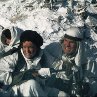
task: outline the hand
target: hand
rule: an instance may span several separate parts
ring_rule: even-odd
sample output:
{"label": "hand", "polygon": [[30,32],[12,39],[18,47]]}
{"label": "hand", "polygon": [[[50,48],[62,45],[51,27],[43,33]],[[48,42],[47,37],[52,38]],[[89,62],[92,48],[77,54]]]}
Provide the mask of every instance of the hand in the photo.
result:
{"label": "hand", "polygon": [[43,77],[51,76],[50,75],[50,69],[48,68],[40,68],[42,69],[38,70],[38,74],[42,76]]}
{"label": "hand", "polygon": [[87,95],[90,89],[90,87],[89,83],[85,82],[87,83],[83,83],[83,94]]}
{"label": "hand", "polygon": [[0,89],[3,88],[4,84],[3,82],[0,82]]}
{"label": "hand", "polygon": [[34,72],[32,73],[33,77],[37,77],[39,75],[38,72]]}

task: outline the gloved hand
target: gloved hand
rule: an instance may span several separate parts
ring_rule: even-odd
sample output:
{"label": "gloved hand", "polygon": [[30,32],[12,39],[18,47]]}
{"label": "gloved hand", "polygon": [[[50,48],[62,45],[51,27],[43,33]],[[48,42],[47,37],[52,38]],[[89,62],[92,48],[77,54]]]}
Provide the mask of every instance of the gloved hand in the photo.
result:
{"label": "gloved hand", "polygon": [[84,82],[83,85],[83,94],[86,95],[89,93],[90,88],[90,84],[88,82]]}
{"label": "gloved hand", "polygon": [[42,69],[38,70],[38,74],[42,76],[42,77],[46,77],[50,76],[50,68],[40,68]]}

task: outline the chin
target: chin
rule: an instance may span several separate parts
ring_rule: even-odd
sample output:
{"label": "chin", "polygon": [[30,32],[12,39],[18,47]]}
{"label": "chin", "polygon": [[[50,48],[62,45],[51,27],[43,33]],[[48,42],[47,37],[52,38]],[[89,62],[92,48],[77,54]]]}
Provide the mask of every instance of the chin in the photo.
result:
{"label": "chin", "polygon": [[25,55],[25,56],[27,59],[31,59],[32,56],[30,55]]}
{"label": "chin", "polygon": [[35,55],[27,56],[28,55],[24,56],[28,59],[32,59]]}
{"label": "chin", "polygon": [[72,52],[68,51],[70,52],[63,52],[68,55],[72,54]]}
{"label": "chin", "polygon": [[31,59],[31,57],[25,56],[27,59]]}
{"label": "chin", "polygon": [[70,54],[72,52],[70,51],[64,51],[65,54]]}

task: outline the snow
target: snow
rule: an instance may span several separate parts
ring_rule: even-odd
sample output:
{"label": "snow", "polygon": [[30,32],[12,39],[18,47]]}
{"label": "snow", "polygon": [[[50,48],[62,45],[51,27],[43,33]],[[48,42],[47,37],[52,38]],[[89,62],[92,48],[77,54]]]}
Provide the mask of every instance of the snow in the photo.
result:
{"label": "snow", "polygon": [[[87,7],[87,11],[91,13],[97,13],[97,9],[96,4],[91,4],[91,1],[89,0],[87,0],[87,6],[85,6],[84,7],[85,3],[86,0],[72,0],[68,1],[67,5],[65,5],[65,1],[63,0],[64,1],[63,4],[64,6],[62,6],[62,2],[59,0],[58,3],[53,3],[56,5],[52,5],[51,2],[45,4],[46,0],[0,0],[0,25],[4,26],[5,28],[9,26],[16,26],[25,30],[28,29],[35,30],[39,33],[41,34],[44,39],[44,43],[43,48],[50,43],[54,41],[59,41],[60,39],[64,34],[66,29],[70,27],[71,26],[76,26],[81,27],[85,24],[89,26],[91,26],[91,24],[92,22],[92,25],[96,25],[94,21],[97,20],[97,19],[89,17],[85,20],[82,19],[81,13],[82,13],[86,10],[83,10]],[[94,40],[96,40],[97,35],[95,35],[95,32],[93,33],[92,34],[90,30],[90,36],[88,36]],[[77,4],[76,6],[73,6],[73,3],[74,1],[78,3]],[[57,6],[57,9],[55,9],[55,6]],[[74,9],[71,8],[73,7]]]}
{"label": "snow", "polygon": [[[85,31],[84,34],[85,35],[84,39],[86,44],[87,44],[88,56],[88,63],[93,62],[93,61],[97,62],[97,0],[95,4],[91,4],[92,0],[63,0],[63,4],[62,5],[62,0],[52,0],[54,1],[58,1],[57,3],[55,2],[54,3],[50,2],[46,2],[46,0],[0,0],[0,25],[1,25],[6,28],[7,27],[12,26],[16,26],[24,30],[26,30],[28,29],[37,31],[43,38],[44,39],[44,43],[42,47],[43,48],[47,45],[53,42],[59,41],[60,39],[64,34],[66,29],[70,27],[71,26],[75,26],[83,28],[84,27],[83,31]],[[83,18],[83,14],[88,15],[87,17]],[[86,25],[86,27],[83,26]]]}

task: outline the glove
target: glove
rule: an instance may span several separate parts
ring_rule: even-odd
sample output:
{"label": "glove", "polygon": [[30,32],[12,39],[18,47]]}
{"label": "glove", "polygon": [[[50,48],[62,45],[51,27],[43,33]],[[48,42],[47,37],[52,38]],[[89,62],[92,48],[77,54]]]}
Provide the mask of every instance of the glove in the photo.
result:
{"label": "glove", "polygon": [[38,70],[38,74],[42,76],[42,77],[46,77],[50,76],[50,69],[48,68],[40,68],[42,69]]}
{"label": "glove", "polygon": [[90,84],[86,82],[87,83],[83,83],[83,94],[87,95],[90,89]]}

